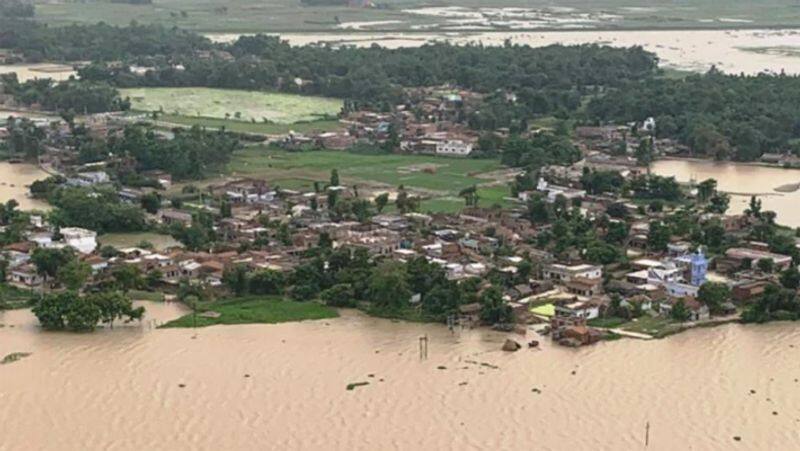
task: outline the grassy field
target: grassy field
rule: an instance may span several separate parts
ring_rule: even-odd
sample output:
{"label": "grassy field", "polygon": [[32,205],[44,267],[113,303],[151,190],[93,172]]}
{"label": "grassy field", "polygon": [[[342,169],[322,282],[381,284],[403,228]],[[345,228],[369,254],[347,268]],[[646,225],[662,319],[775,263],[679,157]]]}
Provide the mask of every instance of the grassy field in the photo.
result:
{"label": "grassy field", "polygon": [[193,88],[136,88],[119,90],[122,97],[131,97],[132,109],[142,111],[159,111],[176,116],[182,116],[217,119],[232,119],[250,123],[254,120],[258,122],[270,122],[282,124],[290,124],[302,121],[312,121],[337,115],[342,108],[342,101],[337,99],[255,91],[233,90],[191,87]]}
{"label": "grassy field", "polygon": [[33,296],[32,292],[27,290],[22,290],[12,286],[2,283],[0,286],[0,306],[4,306],[6,308],[21,308],[27,306],[28,302]]}
{"label": "grassy field", "polygon": [[[338,313],[332,308],[313,302],[297,302],[274,297],[246,297],[210,303],[202,309],[220,313],[219,318],[208,318],[197,315],[196,323],[199,328],[214,325],[225,325],[259,323],[271,324],[275,323],[333,318],[337,317]],[[193,327],[193,314],[189,314],[167,323],[163,327]]]}
{"label": "grassy field", "polygon": [[[455,213],[464,208],[464,200],[457,195],[463,189],[472,185],[478,185],[491,181],[478,176],[502,167],[497,159],[469,159],[416,155],[378,154],[362,154],[339,151],[318,151],[288,152],[280,149],[261,147],[248,147],[236,153],[228,169],[230,175],[260,178],[283,188],[311,190],[315,181],[328,182],[332,168],[337,170],[344,183],[368,185],[378,188],[394,189],[400,185],[423,192],[427,196],[421,205],[420,211]],[[508,206],[509,202],[503,198],[511,195],[507,185],[495,185],[487,187],[479,187],[480,205],[487,207],[497,204]]]}
{"label": "grassy field", "polygon": [[291,124],[252,122],[201,117],[193,117],[167,114],[163,114],[158,117],[158,121],[164,123],[182,126],[190,126],[197,125],[211,129],[219,129],[224,128],[229,131],[239,133],[266,134],[285,134],[291,132],[301,133],[306,134],[316,132],[323,132],[341,129],[342,125],[337,120],[323,120],[303,122],[298,122]]}
{"label": "grassy field", "polygon": [[331,170],[336,168],[343,180],[351,183],[376,182],[393,188],[401,185],[426,190],[435,191],[441,194],[455,194],[463,188],[486,181],[476,176],[502,167],[497,159],[469,159],[416,155],[378,154],[362,154],[339,151],[317,151],[289,152],[278,149],[259,147],[249,147],[237,153],[229,166],[229,171],[232,175],[260,177],[269,180],[287,180],[306,181],[301,186],[312,187],[314,180],[327,181]]}
{"label": "grassy field", "polygon": [[127,293],[131,300],[138,301],[163,302],[165,297],[163,293],[138,290],[131,290]]}
{"label": "grassy field", "polygon": [[153,233],[114,233],[102,235],[98,238],[98,242],[103,246],[108,245],[117,248],[135,247],[144,242],[148,242],[152,244],[156,250],[161,250],[177,246],[181,246],[181,244],[169,235],[164,235]]}
{"label": "grassy field", "polygon": [[[735,28],[745,26],[800,25],[800,12],[793,0],[764,0],[757,2],[746,0],[686,0],[676,3],[639,0],[559,0],[556,4],[551,0],[497,0],[489,4],[481,0],[456,0],[432,3],[425,0],[395,0],[379,2],[383,8],[353,8],[345,6],[302,6],[298,0],[155,0],[149,5],[134,5],[101,0],[67,1],[35,0],[38,19],[54,25],[103,22],[124,26],[133,20],[208,32],[304,31],[353,28],[414,31],[412,27],[427,26],[441,27],[455,25],[446,17],[410,13],[406,10],[428,6],[480,8],[522,7],[545,11],[553,20],[530,24],[527,28],[563,29],[567,25],[580,25],[606,29],[681,28]],[[518,20],[522,18],[497,15],[489,18],[495,20]],[[361,23],[347,27],[348,22]],[[379,22],[372,25],[363,22]],[[502,22],[494,27],[502,28]]]}
{"label": "grassy field", "polygon": [[669,335],[681,330],[682,325],[666,318],[656,317],[654,318],[644,314],[643,316],[633,321],[620,325],[620,328],[627,331],[651,335],[657,338],[661,338]]}

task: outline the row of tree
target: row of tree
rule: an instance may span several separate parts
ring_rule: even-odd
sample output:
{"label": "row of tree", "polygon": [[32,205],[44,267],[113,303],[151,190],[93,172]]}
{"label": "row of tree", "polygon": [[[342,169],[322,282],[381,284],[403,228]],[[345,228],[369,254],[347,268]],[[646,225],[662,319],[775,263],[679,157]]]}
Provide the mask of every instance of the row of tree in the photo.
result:
{"label": "row of tree", "polygon": [[146,310],[142,307],[133,307],[131,300],[121,292],[107,291],[82,295],[75,291],[66,291],[60,293],[46,295],[40,298],[32,310],[38,319],[42,327],[49,330],[67,330],[79,332],[92,331],[101,323],[113,328],[114,321],[121,320],[127,322],[135,320],[141,320]]}
{"label": "row of tree", "polygon": [[249,294],[266,295],[284,294],[299,301],[320,299],[330,306],[349,307],[363,306],[375,314],[406,317],[413,316],[442,321],[449,315],[457,314],[460,305],[477,302],[482,303],[481,317],[487,324],[504,323],[512,320],[512,310],[503,302],[501,287],[494,285],[488,289],[478,278],[458,282],[447,279],[444,269],[422,257],[412,259],[405,263],[394,261],[375,262],[364,248],[331,248],[329,240],[321,237],[320,246],[312,251],[314,255],[287,275],[269,270],[250,271],[246,266],[234,266],[225,271],[223,279],[226,286],[237,296]]}
{"label": "row of tree", "polygon": [[62,112],[71,112],[81,114],[90,114],[113,111],[125,111],[130,109],[130,100],[120,98],[118,90],[104,82],[93,82],[71,78],[63,82],[55,83],[48,78],[30,80],[23,83],[18,82],[16,73],[0,75],[0,83],[5,93],[13,96],[17,102],[27,105],[37,105],[46,110]]}
{"label": "row of tree", "polygon": [[638,121],[646,117],[656,118],[656,136],[676,138],[689,147],[695,155],[721,159],[733,159],[741,161],[751,161],[757,159],[765,152],[797,150],[796,141],[800,136],[800,77],[781,74],[731,75],[713,69],[707,73],[689,76],[681,79],[648,78],[629,82],[605,95],[596,97],[588,104],[587,114],[590,119],[602,122],[619,122]]}

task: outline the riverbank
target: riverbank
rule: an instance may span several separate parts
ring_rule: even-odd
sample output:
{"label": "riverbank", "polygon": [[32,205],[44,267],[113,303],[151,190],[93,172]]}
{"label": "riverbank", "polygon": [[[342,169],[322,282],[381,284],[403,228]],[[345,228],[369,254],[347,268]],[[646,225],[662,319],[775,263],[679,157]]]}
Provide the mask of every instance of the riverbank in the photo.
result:
{"label": "riverbank", "polygon": [[180,328],[203,327],[217,325],[270,324],[308,320],[329,319],[339,317],[338,311],[313,301],[299,302],[271,296],[263,297],[252,296],[219,301],[199,306],[197,314],[191,313],[163,324],[162,328]]}

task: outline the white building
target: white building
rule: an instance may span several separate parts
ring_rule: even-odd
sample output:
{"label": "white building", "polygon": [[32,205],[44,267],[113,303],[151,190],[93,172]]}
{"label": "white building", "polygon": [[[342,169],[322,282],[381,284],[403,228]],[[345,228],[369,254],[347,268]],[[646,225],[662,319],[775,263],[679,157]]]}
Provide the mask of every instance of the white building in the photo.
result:
{"label": "white building", "polygon": [[[569,200],[583,198],[587,193],[583,190],[579,190],[550,184],[542,178],[540,178],[537,184],[537,191],[546,194],[547,201],[551,203],[555,201],[558,196],[562,196]],[[527,199],[523,199],[521,200],[527,201]]]}
{"label": "white building", "polygon": [[602,266],[584,264],[567,266],[562,264],[550,264],[545,266],[543,273],[544,279],[553,280],[557,280],[567,282],[577,278],[584,279],[597,279],[602,278]]}
{"label": "white building", "polygon": [[74,186],[88,187],[89,186],[106,183],[110,182],[110,177],[106,172],[100,171],[96,171],[94,172],[89,172],[79,173],[67,180],[67,184]]}
{"label": "white building", "polygon": [[59,231],[63,237],[63,240],[65,244],[74,248],[81,253],[86,254],[92,253],[97,246],[96,238],[97,233],[93,231],[81,228],[73,227],[63,228]]}
{"label": "white building", "polygon": [[436,149],[435,151],[437,155],[454,156],[467,156],[473,151],[473,144],[462,140],[444,140],[436,143]]}

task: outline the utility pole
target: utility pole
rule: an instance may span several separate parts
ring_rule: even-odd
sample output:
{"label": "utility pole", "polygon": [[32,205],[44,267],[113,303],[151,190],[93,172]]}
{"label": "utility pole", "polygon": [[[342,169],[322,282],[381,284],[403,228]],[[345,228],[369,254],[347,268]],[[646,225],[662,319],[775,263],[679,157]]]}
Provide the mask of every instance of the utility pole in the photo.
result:
{"label": "utility pole", "polygon": [[427,335],[423,335],[425,336],[419,337],[419,344],[420,360],[427,360],[428,354],[428,339]]}
{"label": "utility pole", "polygon": [[648,447],[649,443],[649,435],[650,425],[649,420],[646,424],[645,443],[645,447]]}

